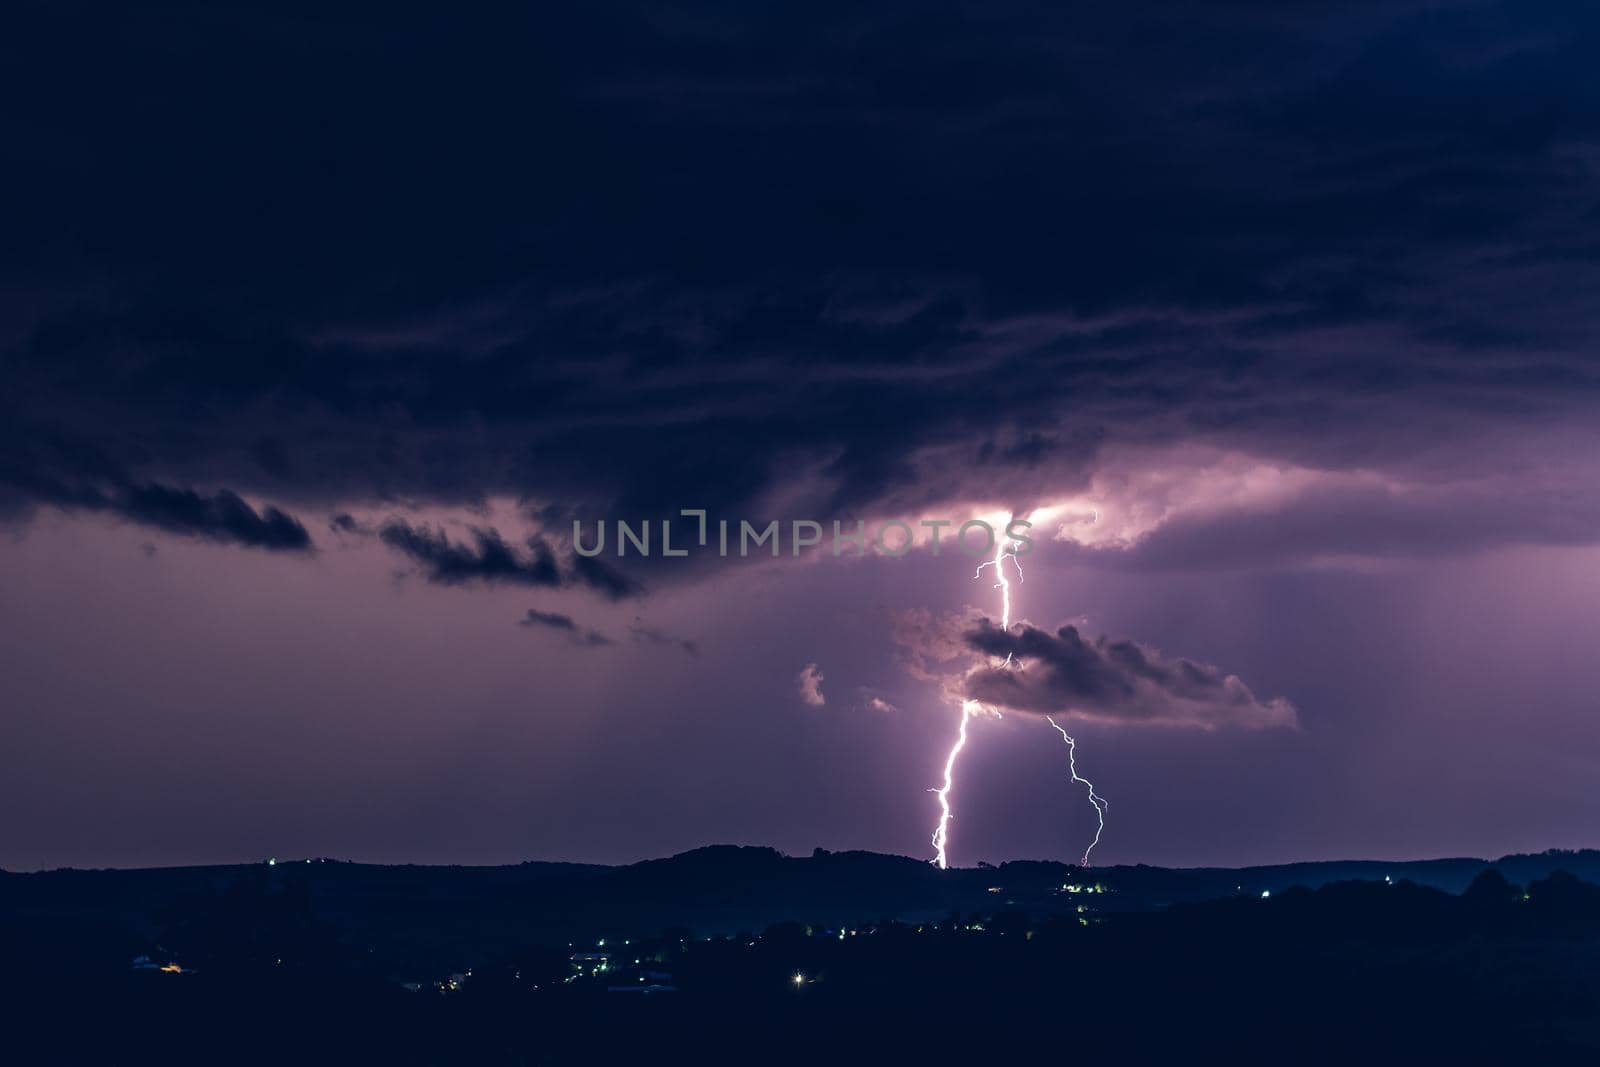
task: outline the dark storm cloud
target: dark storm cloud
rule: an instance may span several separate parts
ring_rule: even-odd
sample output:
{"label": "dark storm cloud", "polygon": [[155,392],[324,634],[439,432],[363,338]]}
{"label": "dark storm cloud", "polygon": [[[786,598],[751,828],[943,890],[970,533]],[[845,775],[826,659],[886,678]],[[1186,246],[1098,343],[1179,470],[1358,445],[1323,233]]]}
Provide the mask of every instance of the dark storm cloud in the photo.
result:
{"label": "dark storm cloud", "polygon": [[573,563],[581,560],[589,566],[561,569],[551,546],[538,534],[526,539],[526,552],[518,553],[493,527],[470,529],[471,544],[452,541],[443,530],[411,525],[401,519],[390,519],[378,530],[381,541],[420,564],[428,580],[445,586],[475,583],[557,587],[572,584],[584,584],[615,600],[638,593],[640,588],[628,578],[593,559],[573,556]]}
{"label": "dark storm cloud", "polygon": [[[1013,501],[1081,485],[1106,446],[1202,440],[1327,471],[1411,464],[1419,442],[1590,420],[1596,393],[1600,97],[1589,69],[1600,40],[1600,13],[1570,5],[1461,3],[1315,6],[1138,4],[1095,7],[876,3],[835,11],[608,3],[470,19],[429,9],[394,8],[382,29],[331,13],[293,25],[275,8],[181,20],[117,12],[100,44],[60,9],[33,7],[0,45],[0,81],[18,97],[72,69],[70,84],[13,119],[3,143],[21,214],[0,253],[0,275],[27,281],[0,336],[0,393],[49,416],[71,448],[118,456],[132,483],[224,485],[335,511],[375,497],[473,505],[496,493],[592,515],[672,516],[682,506],[745,513],[781,492],[823,518],[986,495]],[[543,567],[479,543],[454,550],[407,540],[439,573],[542,584]],[[33,503],[73,504],[44,481],[21,479],[0,508],[19,516]],[[1420,521],[1393,532],[1414,547],[1440,534]],[[590,562],[574,561],[586,585],[619,594]],[[1484,544],[1522,540],[1523,528],[1484,528]]]}
{"label": "dark storm cloud", "polygon": [[147,484],[129,489],[114,505],[115,512],[125,518],[172,532],[267,549],[301,551],[311,548],[309,535],[299,520],[274,507],[266,507],[258,512],[236,494],[226,490],[207,496],[191,490]]}
{"label": "dark storm cloud", "polygon": [[1010,666],[983,666],[968,672],[962,681],[962,696],[992,707],[1041,715],[1075,715],[1115,722],[1251,727],[1286,726],[1295,724],[1295,710],[1285,699],[1259,700],[1239,678],[1185,659],[1169,659],[1130,640],[1084,639],[1072,625],[1052,633],[1023,624],[1006,631],[985,620],[964,635],[967,647],[996,661],[1010,657]]}
{"label": "dark storm cloud", "polygon": [[[135,530],[65,529],[61,543],[5,535],[2,795],[30,817],[0,841],[25,863],[109,847],[141,863],[280,852],[295,822],[397,858],[661,855],[661,833],[771,840],[776,816],[797,844],[840,834],[903,848],[927,840],[921,789],[946,756],[952,705],[878,686],[887,667],[869,632],[877,605],[997,603],[958,558],[773,565],[753,561],[571,558],[571,519],[676,519],[682,507],[735,519],[945,517],[1054,503],[1095,549],[1050,540],[1042,528],[1015,611],[1053,619],[1082,614],[1167,649],[1027,628],[971,645],[972,615],[943,627],[931,609],[896,618],[908,667],[942,696],[1114,722],[1261,723],[1292,695],[1311,729],[1208,739],[1152,729],[1085,753],[1128,813],[1108,845],[1201,863],[1215,848],[1448,850],[1509,833],[1593,834],[1592,561],[1582,552],[1513,551],[1421,564],[1434,554],[1600,542],[1600,7],[1544,0],[1059,4],[880,0],[833,6],[621,1],[523,6],[203,4],[99,5],[11,4],[0,46],[0,161],[7,184],[0,255],[0,518],[16,523],[47,509],[137,523]],[[903,717],[753,715],[812,660],[827,666],[829,707],[904,703]],[[714,583],[602,624],[618,648],[586,648],[581,601],[713,574]],[[282,551],[214,558],[171,549],[157,528],[266,549],[291,548],[299,523],[342,551],[287,576]],[[395,612],[372,582],[372,557],[418,572],[408,597],[450,614]],[[962,808],[961,848],[1005,849],[1024,820],[983,821],[979,802]],[[468,589],[570,611],[571,628],[511,608],[480,627]],[[960,771],[968,800],[1014,772],[993,738]],[[793,804],[825,764],[847,769],[812,804]],[[220,693],[237,694],[238,714],[196,731]],[[1444,813],[1394,819],[1397,789]],[[1305,566],[1347,555],[1384,558],[1383,567]],[[451,792],[448,804],[419,802],[418,775]],[[263,817],[259,785],[294,782]],[[522,714],[531,678],[550,714]],[[1178,574],[1268,564],[1281,573]],[[596,680],[612,657],[641,668]]]}
{"label": "dark storm cloud", "polygon": [[483,528],[471,530],[472,545],[451,542],[443,530],[432,530],[422,526],[414,527],[400,520],[390,520],[380,529],[379,536],[384,543],[422,564],[429,581],[450,585],[479,581],[555,587],[562,581],[551,549],[541,539],[531,538],[528,543],[529,557],[519,557],[494,528]]}
{"label": "dark storm cloud", "polygon": [[1215,667],[1169,656],[1130,640],[1086,639],[1071,625],[1052,632],[1023,623],[1004,630],[971,608],[964,614],[937,614],[922,608],[896,614],[892,633],[904,666],[917,679],[938,684],[948,699],[975,702],[990,708],[1043,716],[1075,716],[1113,723],[1255,728],[1296,725],[1296,710],[1286,699],[1258,699],[1245,683]]}
{"label": "dark storm cloud", "polygon": [[257,509],[232,490],[222,489],[207,493],[190,488],[130,479],[122,467],[92,445],[45,433],[33,433],[19,421],[0,431],[0,514],[26,515],[40,503],[65,510],[107,513],[125,521],[176,534],[274,551],[309,552],[314,545],[301,520],[273,505]]}
{"label": "dark storm cloud", "polygon": [[574,643],[591,647],[599,647],[615,644],[613,640],[594,630],[581,628],[571,617],[561,613],[543,612],[536,609],[529,609],[519,625],[528,628],[541,628],[555,630],[566,634]]}
{"label": "dark storm cloud", "polygon": [[611,599],[620,599],[642,593],[644,588],[636,581],[595,557],[582,556],[574,553],[569,562],[573,579]]}
{"label": "dark storm cloud", "polygon": [[630,626],[629,633],[632,640],[637,643],[677,647],[691,656],[699,656],[699,646],[696,641],[679,637],[658,628],[645,625],[642,621],[636,618]]}
{"label": "dark storm cloud", "polygon": [[308,552],[314,545],[301,520],[271,505],[258,510],[235,493],[226,489],[207,494],[191,489],[148,483],[104,491],[97,488],[56,486],[34,494],[32,500],[46,502],[66,509],[105,512],[121,519],[174,534],[275,551]]}
{"label": "dark storm cloud", "polygon": [[575,632],[577,628],[575,623],[570,616],[558,613],[541,612],[535,609],[529,609],[521,624],[525,626],[541,626]]}

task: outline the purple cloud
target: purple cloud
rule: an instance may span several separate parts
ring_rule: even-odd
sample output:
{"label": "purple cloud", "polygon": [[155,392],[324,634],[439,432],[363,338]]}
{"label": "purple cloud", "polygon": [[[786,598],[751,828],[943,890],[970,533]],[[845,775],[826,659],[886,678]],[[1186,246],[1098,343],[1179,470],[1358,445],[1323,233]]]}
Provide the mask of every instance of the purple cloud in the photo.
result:
{"label": "purple cloud", "polygon": [[821,690],[824,675],[816,663],[808,663],[796,677],[796,684],[800,698],[805,704],[815,707],[825,706],[826,700]]}
{"label": "purple cloud", "polygon": [[1039,715],[1069,715],[1115,722],[1187,725],[1208,728],[1231,726],[1249,728],[1292,726],[1296,724],[1296,709],[1285,699],[1260,700],[1238,677],[1183,658],[1169,659],[1155,650],[1128,640],[1084,639],[1073,626],[1063,626],[1053,634],[1023,623],[1006,632],[986,620],[964,635],[969,648],[988,657],[1010,661],[1007,665],[984,665],[968,671],[960,682],[963,697],[996,708]]}

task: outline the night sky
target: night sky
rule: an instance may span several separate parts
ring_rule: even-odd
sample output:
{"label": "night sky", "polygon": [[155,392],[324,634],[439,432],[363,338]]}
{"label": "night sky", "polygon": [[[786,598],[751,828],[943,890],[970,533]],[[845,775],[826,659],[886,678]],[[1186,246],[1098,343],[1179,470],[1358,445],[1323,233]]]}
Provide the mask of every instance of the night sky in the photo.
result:
{"label": "night sky", "polygon": [[[1079,769],[1111,803],[1096,862],[1213,865],[1308,859],[1486,854],[1600,844],[1600,356],[1600,11],[1554,2],[919,3],[529,5],[518,15],[315,5],[14,5],[0,34],[4,203],[0,245],[0,867],[140,866],[314,855],[387,862],[627,861],[720,842],[929,855],[941,769],[967,698],[983,703],[956,774],[951,862],[1078,858],[1095,822],[1046,713],[1073,730]],[[681,507],[753,522],[1033,518],[1006,632],[991,571],[922,539],[905,557],[823,551],[745,558],[577,557],[571,523],[676,518]]]}

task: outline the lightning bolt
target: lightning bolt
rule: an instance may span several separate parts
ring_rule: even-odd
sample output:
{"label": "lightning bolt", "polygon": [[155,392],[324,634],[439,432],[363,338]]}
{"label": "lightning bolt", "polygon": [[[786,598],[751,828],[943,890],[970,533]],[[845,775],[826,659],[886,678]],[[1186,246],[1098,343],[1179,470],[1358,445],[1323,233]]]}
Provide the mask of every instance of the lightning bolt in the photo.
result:
{"label": "lightning bolt", "polygon": [[979,564],[974,573],[974,579],[980,577],[984,568],[992,565],[996,568],[997,588],[1001,589],[1002,601],[1002,628],[1008,630],[1011,610],[1010,584],[1005,575],[1003,564],[1004,559],[1009,557],[1016,566],[1019,581],[1023,580],[1023,572],[1017,555],[1018,541],[1008,539],[998,550],[994,558]]}
{"label": "lightning bolt", "polygon": [[[961,706],[957,739],[950,750],[945,761],[942,787],[930,791],[938,796],[940,807],[940,816],[931,839],[935,852],[934,863],[941,869],[948,869],[947,849],[949,826],[952,816],[950,798],[956,761],[967,743],[969,720],[979,711],[976,702],[966,700]],[[1002,561],[1009,555],[1016,567],[1019,581],[1023,574],[1020,563],[1016,557],[1017,541],[1005,538],[1000,543],[993,559],[981,563],[974,572],[974,579],[980,577],[985,567],[992,566],[996,567],[997,586],[1002,592],[1002,627],[1008,630],[1011,607],[1010,586]],[[1004,665],[1010,665],[1012,657],[1008,654]]]}
{"label": "lightning bolt", "polygon": [[[964,701],[961,706],[957,738],[945,760],[942,787],[931,790],[939,798],[940,816],[932,836],[935,857],[933,861],[940,869],[948,869],[947,846],[952,810],[950,797],[956,763],[967,743],[969,721],[980,709],[975,701]],[[996,586],[1001,592],[1001,613],[1002,629],[1008,631],[1011,611],[1011,585],[1006,575],[1005,560],[1008,556],[1016,569],[1019,583],[1025,578],[1017,553],[1020,543],[1013,539],[1005,539],[1000,542],[994,557],[979,564],[974,573],[974,579],[979,578],[986,567],[995,567]],[[1108,802],[1096,793],[1090,781],[1078,775],[1075,764],[1076,741],[1048,715],[1046,721],[1061,734],[1068,748],[1070,774],[1073,783],[1081,783],[1087,788],[1089,800],[1097,815],[1097,828],[1094,838],[1083,853],[1080,866],[1090,866],[1090,855],[1101,839]],[[1001,667],[1011,666],[1013,658],[1009,653]]]}
{"label": "lightning bolt", "polygon": [[946,848],[949,823],[952,817],[950,801],[950,794],[953,784],[953,774],[956,762],[967,741],[969,720],[973,712],[973,702],[968,701],[962,704],[958,736],[945,761],[942,787],[932,791],[938,796],[941,814],[932,836],[932,843],[936,853],[935,862],[940,869],[947,869],[948,865]]}
{"label": "lightning bolt", "polygon": [[1093,849],[1100,841],[1104,828],[1104,814],[1109,805],[1107,801],[1097,795],[1092,782],[1078,775],[1075,766],[1075,740],[1052,718],[1047,716],[1047,722],[1059,732],[1067,746],[1069,755],[1069,769],[1072,781],[1076,783],[1082,783],[1087,789],[1090,802],[1097,814],[1098,826],[1093,840],[1084,851],[1080,864],[1083,868],[1090,866],[1090,855]]}

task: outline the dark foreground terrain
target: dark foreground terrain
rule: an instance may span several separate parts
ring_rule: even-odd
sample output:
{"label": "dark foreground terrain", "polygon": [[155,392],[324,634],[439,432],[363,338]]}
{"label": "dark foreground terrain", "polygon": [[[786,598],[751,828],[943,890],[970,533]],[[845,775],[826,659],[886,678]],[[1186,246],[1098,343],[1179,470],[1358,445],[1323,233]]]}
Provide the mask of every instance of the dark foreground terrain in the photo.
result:
{"label": "dark foreground terrain", "polygon": [[792,859],[766,849],[712,848],[621,868],[542,863],[500,868],[377,867],[318,860],[208,868],[0,874],[0,1045],[19,1062],[679,1063],[872,1062],[1114,1058],[1120,1062],[1456,1062],[1593,1063],[1600,1044],[1600,853],[1587,852],[1401,864],[1335,863],[1232,870],[1171,870],[1026,863],[941,872],[920,861],[853,852]]}

